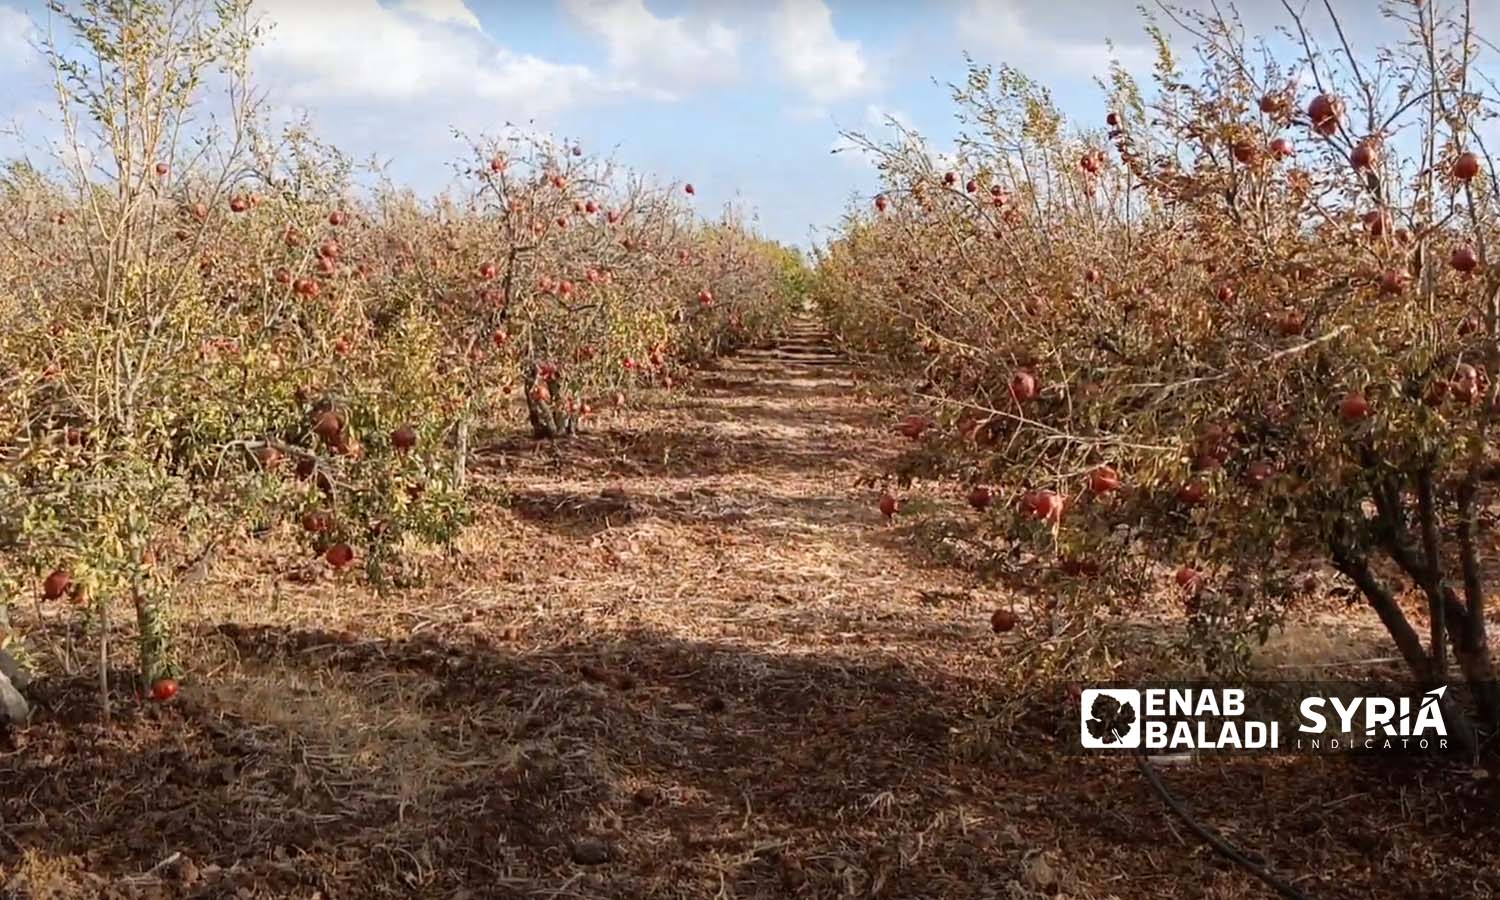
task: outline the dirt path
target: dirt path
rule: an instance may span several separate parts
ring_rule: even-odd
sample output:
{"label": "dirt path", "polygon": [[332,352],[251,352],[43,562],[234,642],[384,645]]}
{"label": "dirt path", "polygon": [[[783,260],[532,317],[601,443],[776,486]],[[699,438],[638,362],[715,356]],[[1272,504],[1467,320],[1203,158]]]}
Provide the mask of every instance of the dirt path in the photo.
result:
{"label": "dirt path", "polygon": [[[860,478],[897,445],[881,410],[857,397],[848,369],[806,322],[773,349],[747,353],[563,447],[499,440],[480,459],[481,516],[456,558],[437,561],[428,587],[379,598],[356,582],[289,583],[273,548],[246,548],[185,612],[195,676],[168,707],[130,703],[109,728],[89,723],[90,685],[61,679],[35,727],[0,742],[0,896],[399,897],[1256,897],[1258,889],[1178,836],[1127,765],[1059,756],[1051,746],[1068,719],[1053,686],[1040,686],[1019,723],[1000,716],[1014,645],[986,627],[995,600],[951,569],[921,566],[911,535],[885,526]],[[1330,783],[1331,762],[1284,770],[1244,761],[1203,766],[1176,779],[1207,817],[1294,871],[1340,872],[1345,896],[1416,896],[1428,886],[1388,829],[1336,827],[1338,815],[1421,834],[1430,825],[1383,783],[1410,776],[1378,772]],[[1308,800],[1334,788],[1342,798],[1337,815]],[[1456,871],[1448,885],[1473,884],[1485,855],[1478,866]]]}

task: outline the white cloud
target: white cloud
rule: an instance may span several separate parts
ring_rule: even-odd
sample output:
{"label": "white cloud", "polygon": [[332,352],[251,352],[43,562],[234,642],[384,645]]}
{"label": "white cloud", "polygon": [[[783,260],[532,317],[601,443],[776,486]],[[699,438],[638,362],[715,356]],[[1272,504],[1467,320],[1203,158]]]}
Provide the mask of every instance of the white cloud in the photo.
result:
{"label": "white cloud", "polygon": [[643,83],[665,98],[678,96],[683,85],[728,81],[738,74],[738,35],[720,21],[695,22],[680,16],[663,18],[653,14],[642,0],[563,0],[563,6],[569,15],[586,30],[603,40],[607,46],[610,64],[616,73]]}
{"label": "white cloud", "polygon": [[[1118,58],[1130,71],[1143,71],[1150,66],[1154,57],[1150,49],[1142,44],[1118,44],[1112,49],[1103,39],[1065,35],[1063,26],[1052,27],[1030,22],[1022,12],[1023,4],[1018,0],[964,0],[957,19],[964,38],[977,44],[974,48],[995,53],[1005,60],[1045,80],[1048,75],[1059,73],[1088,77],[1106,75],[1112,58]],[[1071,22],[1096,24],[1098,18],[1082,8]]]}
{"label": "white cloud", "polygon": [[0,69],[17,68],[29,61],[34,54],[32,43],[34,28],[31,18],[20,10],[8,5],[0,5]]}
{"label": "white cloud", "polygon": [[[918,143],[927,156],[934,171],[946,171],[959,168],[959,160],[956,147],[941,149],[936,147],[924,136],[917,132],[910,118],[900,110],[883,107],[873,103],[866,106],[860,126],[856,128],[844,128],[840,130],[857,132],[879,143],[896,143],[903,140],[903,132]],[[830,152],[835,153],[854,167],[875,169],[880,158],[841,133],[829,147]]]}
{"label": "white cloud", "polygon": [[823,120],[829,116],[829,111],[827,107],[819,105],[798,105],[785,108],[784,113],[790,120],[801,122],[809,122]]}
{"label": "white cloud", "polygon": [[0,80],[5,86],[0,92],[0,160],[21,155],[41,142],[40,133],[52,134],[46,126],[46,114],[53,109],[52,104],[41,102],[45,68],[34,46],[37,35],[33,21],[26,13],[9,5],[0,4]]}
{"label": "white cloud", "polygon": [[402,10],[431,21],[447,24],[460,25],[477,31],[482,30],[482,26],[476,15],[468,8],[463,0],[401,0],[397,7]]}
{"label": "white cloud", "polygon": [[[878,142],[893,140],[898,136],[896,125],[907,128],[912,128],[909,118],[898,110],[885,108],[873,103],[866,105],[861,123],[856,127],[840,127],[841,131],[859,133]],[[840,133],[830,145],[829,150],[858,168],[875,168],[878,158],[859,144]]]}
{"label": "white cloud", "polygon": [[859,42],[840,38],[833,26],[832,15],[824,0],[780,0],[771,16],[771,47],[785,77],[818,103],[829,103],[865,93],[873,86],[873,78]]}
{"label": "white cloud", "polygon": [[890,128],[894,125],[909,129],[914,127],[909,116],[897,109],[886,108],[873,103],[866,106],[864,115],[866,124],[872,127]]}
{"label": "white cloud", "polygon": [[354,100],[450,106],[481,101],[488,121],[518,120],[555,111],[603,94],[625,91],[629,86],[603,82],[587,66],[556,63],[505,49],[471,26],[458,31],[447,23],[469,26],[472,16],[459,0],[408,0],[401,10],[385,7],[375,0],[343,0],[337,3],[317,3],[306,0],[261,0],[258,9],[275,26],[257,52],[257,62],[293,101]]}

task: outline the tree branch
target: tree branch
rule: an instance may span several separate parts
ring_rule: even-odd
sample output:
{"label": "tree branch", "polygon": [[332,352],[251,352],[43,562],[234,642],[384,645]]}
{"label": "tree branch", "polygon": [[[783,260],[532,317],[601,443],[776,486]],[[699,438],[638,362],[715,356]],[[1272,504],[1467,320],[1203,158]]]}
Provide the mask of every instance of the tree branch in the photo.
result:
{"label": "tree branch", "polygon": [[1375,611],[1413,672],[1420,678],[1426,678],[1431,669],[1429,657],[1422,645],[1421,639],[1407,619],[1390,590],[1381,582],[1370,566],[1367,558],[1335,544],[1330,547],[1333,565],[1343,574],[1355,583]]}

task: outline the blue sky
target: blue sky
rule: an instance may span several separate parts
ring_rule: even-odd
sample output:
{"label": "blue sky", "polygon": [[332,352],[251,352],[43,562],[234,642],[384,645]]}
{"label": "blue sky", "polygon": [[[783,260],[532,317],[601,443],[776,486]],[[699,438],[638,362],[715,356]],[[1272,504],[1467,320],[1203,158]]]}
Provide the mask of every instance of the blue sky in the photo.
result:
{"label": "blue sky", "polygon": [[[875,191],[874,171],[855,154],[830,155],[840,127],[873,132],[892,114],[946,145],[955,129],[945,83],[962,77],[965,50],[983,62],[1009,62],[1048,84],[1064,109],[1091,126],[1102,118],[1104,102],[1091,80],[1109,65],[1108,37],[1127,66],[1143,72],[1150,58],[1133,2],[1099,0],[682,0],[258,0],[260,13],[276,26],[256,57],[257,74],[279,113],[310,112],[320,136],[361,157],[378,154],[397,178],[427,192],[442,188],[463,148],[449,134],[453,126],[478,134],[512,120],[571,138],[663,180],[693,181],[702,214],[712,216],[726,203],[739,203],[775,239],[806,246],[837,221],[850,196]],[[28,135],[45,99],[45,69],[27,47],[47,17],[40,0],[0,0],[0,100],[0,116]],[[1279,0],[1244,0],[1238,5],[1252,31],[1284,20]],[[1368,27],[1373,0],[1340,3],[1356,33]]]}

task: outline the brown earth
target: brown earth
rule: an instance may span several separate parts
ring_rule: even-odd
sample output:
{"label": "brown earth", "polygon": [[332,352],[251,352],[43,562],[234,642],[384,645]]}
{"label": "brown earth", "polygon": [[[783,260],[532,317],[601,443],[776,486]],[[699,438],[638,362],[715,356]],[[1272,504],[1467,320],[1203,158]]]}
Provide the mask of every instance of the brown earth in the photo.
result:
{"label": "brown earth", "polygon": [[[48,678],[33,725],[0,737],[0,897],[631,898],[635,897],[1248,898],[1270,894],[1210,852],[1164,810],[1128,762],[1066,755],[1058,747],[1076,720],[1063,685],[1030,682],[1020,669],[1021,636],[990,633],[990,611],[1009,602],[959,570],[934,563],[918,528],[885,525],[862,478],[898,449],[888,414],[859,390],[848,367],[807,324],[774,348],[745,354],[563,446],[496,439],[479,461],[480,516],[454,556],[428,558],[428,585],[381,597],[359,582],[288,564],[286,541],[247,542],[226,553],[181,612],[191,674],[175,702],[143,705],[117,686],[110,721],[102,724],[92,678]],[[1500,895],[1495,782],[1427,761],[1203,759],[1165,776],[1197,814],[1316,897],[1476,898]],[[70,636],[58,621],[22,621],[60,659]]]}

